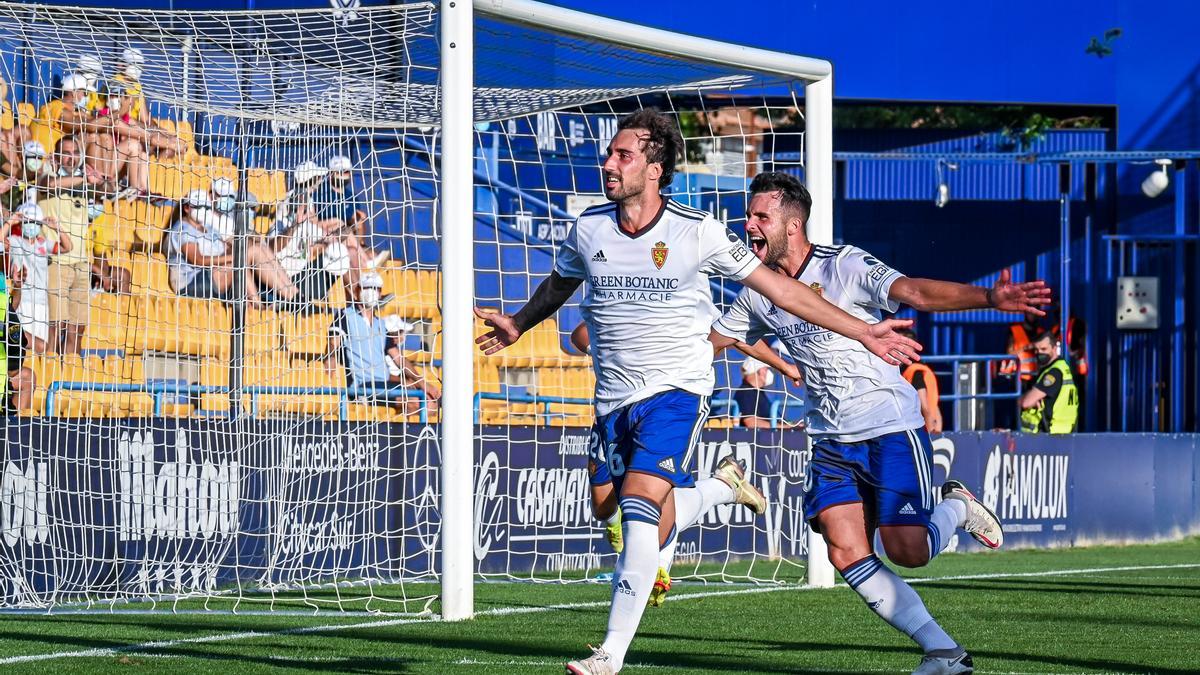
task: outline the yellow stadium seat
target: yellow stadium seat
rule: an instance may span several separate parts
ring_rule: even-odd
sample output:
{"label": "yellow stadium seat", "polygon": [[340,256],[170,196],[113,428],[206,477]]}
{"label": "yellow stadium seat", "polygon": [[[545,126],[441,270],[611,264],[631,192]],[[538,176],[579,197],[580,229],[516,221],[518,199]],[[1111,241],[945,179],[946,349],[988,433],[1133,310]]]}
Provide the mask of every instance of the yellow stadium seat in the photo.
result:
{"label": "yellow stadium seat", "polygon": [[301,354],[324,355],[328,347],[328,337],[329,327],[333,319],[332,315],[320,312],[307,315],[287,315],[283,321],[284,343],[288,352],[294,354]]}
{"label": "yellow stadium seat", "polygon": [[132,254],[129,259],[129,264],[131,272],[131,290],[134,295],[166,296],[174,294],[169,281],[169,268],[164,256],[157,254],[150,255],[140,254]]}
{"label": "yellow stadium seat", "polygon": [[127,340],[127,328],[130,322],[130,297],[107,293],[99,293],[91,296],[89,312],[89,321],[83,337],[82,348],[88,350],[122,350],[126,348]]}
{"label": "yellow stadium seat", "polygon": [[184,303],[181,314],[181,341],[179,352],[194,355],[207,355],[228,357],[230,349],[231,318],[226,307],[216,300],[191,300]]}
{"label": "yellow stadium seat", "polygon": [[245,353],[248,358],[265,354],[278,352],[282,343],[282,316],[273,310],[248,309],[246,316],[245,326],[246,331],[245,344]]}
{"label": "yellow stadium seat", "polygon": [[247,173],[247,190],[256,197],[259,203],[264,205],[277,203],[283,200],[286,190],[286,179],[283,171],[274,171],[263,168],[248,168]]}
{"label": "yellow stadium seat", "polygon": [[173,200],[180,200],[185,196],[187,189],[187,183],[183,172],[179,166],[165,164],[159,161],[152,161],[149,166],[149,187],[151,193]]}

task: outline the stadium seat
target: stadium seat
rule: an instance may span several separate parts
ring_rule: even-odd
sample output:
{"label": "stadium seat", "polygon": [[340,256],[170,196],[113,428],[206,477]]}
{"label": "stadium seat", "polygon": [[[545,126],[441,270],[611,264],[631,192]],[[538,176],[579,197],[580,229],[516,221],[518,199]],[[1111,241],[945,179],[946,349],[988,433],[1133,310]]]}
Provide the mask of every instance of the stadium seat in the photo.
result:
{"label": "stadium seat", "polygon": [[286,315],[283,320],[283,328],[284,344],[287,351],[292,354],[306,354],[323,356],[327,352],[329,327],[333,319],[331,314],[319,312],[307,315]]}
{"label": "stadium seat", "polygon": [[246,314],[245,327],[246,332],[245,343],[245,353],[248,358],[277,352],[282,345],[283,333],[282,323],[283,318],[277,311],[266,309],[248,309]]}
{"label": "stadium seat", "polygon": [[177,201],[183,198],[187,191],[187,183],[183,170],[177,165],[170,165],[156,161],[152,161],[149,166],[149,188],[151,193],[173,200]]}
{"label": "stadium seat", "polygon": [[286,190],[286,178],[283,171],[265,169],[256,167],[247,169],[247,190],[255,196],[260,204],[275,204],[283,200]]}
{"label": "stadium seat", "polygon": [[129,259],[129,264],[131,272],[131,290],[134,295],[145,295],[158,296],[175,295],[169,283],[169,268],[164,256],[157,254],[150,255],[142,254],[132,254]]}
{"label": "stadium seat", "polygon": [[127,345],[127,328],[130,322],[130,297],[107,293],[99,293],[91,296],[88,324],[81,344],[83,350],[125,350]]}

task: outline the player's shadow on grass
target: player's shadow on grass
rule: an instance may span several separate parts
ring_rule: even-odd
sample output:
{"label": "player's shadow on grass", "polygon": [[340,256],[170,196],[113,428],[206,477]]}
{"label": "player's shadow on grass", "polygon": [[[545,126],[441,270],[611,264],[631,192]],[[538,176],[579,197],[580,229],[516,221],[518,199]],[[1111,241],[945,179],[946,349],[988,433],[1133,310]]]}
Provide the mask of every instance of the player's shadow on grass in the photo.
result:
{"label": "player's shadow on grass", "polygon": [[[743,637],[725,638],[708,635],[702,639],[706,642],[727,642],[737,645],[755,644],[764,650],[796,652],[796,667],[787,672],[822,672],[818,657],[811,666],[805,663],[805,652],[829,652],[841,655],[860,651],[863,655],[856,661],[865,666],[873,661],[872,656],[880,653],[901,654],[915,662],[921,656],[916,646],[872,645],[810,641],[757,640]],[[1029,672],[1040,672],[1036,667],[1049,665],[1072,666],[1089,671],[1141,673],[1158,673],[1164,675],[1195,675],[1196,669],[1151,667],[1143,664],[1100,659],[1073,658],[1060,655],[1041,655],[968,648],[978,667],[987,671],[986,661],[1006,660],[1022,662],[1036,666]],[[670,666],[679,663],[670,656],[639,653],[631,659],[644,664]],[[680,636],[660,633],[647,633],[639,637],[678,641]],[[743,670],[754,670],[754,663],[742,653],[738,662]],[[700,661],[694,667],[711,667]],[[909,664],[897,664],[897,671]],[[770,667],[777,673],[779,669],[772,663]]]}

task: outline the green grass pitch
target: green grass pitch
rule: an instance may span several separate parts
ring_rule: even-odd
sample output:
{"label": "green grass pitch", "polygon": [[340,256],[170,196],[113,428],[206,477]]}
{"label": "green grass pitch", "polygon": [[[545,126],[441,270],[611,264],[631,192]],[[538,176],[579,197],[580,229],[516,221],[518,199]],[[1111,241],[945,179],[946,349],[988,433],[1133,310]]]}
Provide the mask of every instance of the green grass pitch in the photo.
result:
{"label": "green grass pitch", "polygon": [[[476,585],[478,619],[448,624],[425,618],[319,615],[146,614],[0,615],[0,672],[106,672],[235,673],[251,672],[454,673],[562,672],[562,661],[586,654],[586,643],[601,642],[607,609],[606,586],[486,583]],[[1200,538],[1168,544],[943,556],[924,569],[907,571],[936,618],[973,653],[978,673],[1200,673]],[[908,673],[920,660],[915,646],[874,617],[848,587],[814,590],[678,583],[666,607],[648,610],[624,672],[777,672]]]}

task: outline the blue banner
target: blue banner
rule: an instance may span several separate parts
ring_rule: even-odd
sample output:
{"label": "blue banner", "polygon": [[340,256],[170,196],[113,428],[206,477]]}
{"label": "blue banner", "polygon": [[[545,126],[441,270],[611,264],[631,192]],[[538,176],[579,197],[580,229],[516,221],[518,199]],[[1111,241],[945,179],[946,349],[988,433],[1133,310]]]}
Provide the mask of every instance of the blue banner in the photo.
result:
{"label": "blue banner", "polygon": [[[356,579],[433,579],[438,568],[440,521],[439,445],[435,426],[326,422],[173,420],[50,420],[9,418],[0,459],[0,606],[42,606],[78,600],[204,594],[235,586],[247,591]],[[1200,530],[1200,448],[1195,436],[1125,435],[1030,436],[997,433],[958,433],[934,440],[935,485],[950,475],[963,481],[1004,520],[1007,546],[1039,547],[1175,537]],[[480,427],[476,441],[474,549],[478,572],[487,575],[582,577],[610,570],[615,559],[592,515],[586,468],[590,430],[552,427]],[[806,540],[801,494],[808,459],[802,432],[734,429],[704,431],[697,452],[697,474],[706,477],[728,453],[744,460],[768,500],[767,514],[758,518],[743,507],[721,506],[704,515],[701,525],[680,534],[680,563],[804,557]],[[959,536],[951,545],[958,550],[978,549],[973,539]]]}

